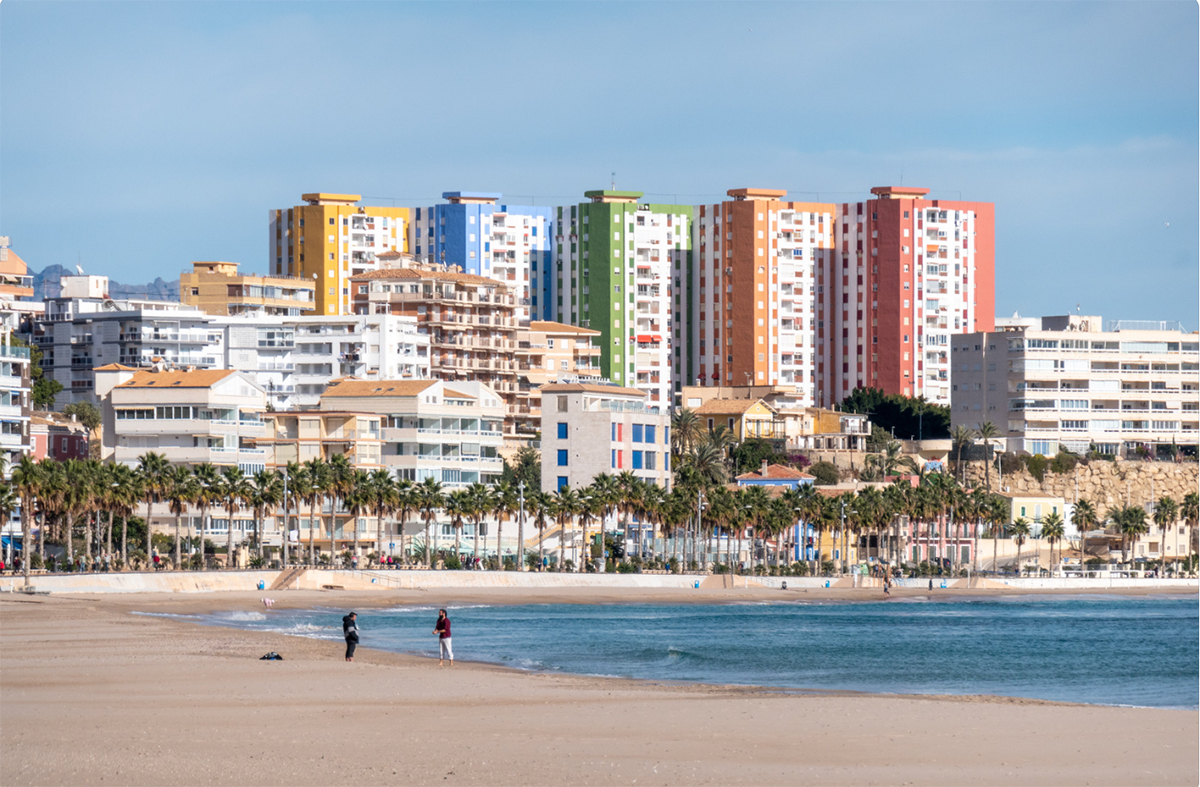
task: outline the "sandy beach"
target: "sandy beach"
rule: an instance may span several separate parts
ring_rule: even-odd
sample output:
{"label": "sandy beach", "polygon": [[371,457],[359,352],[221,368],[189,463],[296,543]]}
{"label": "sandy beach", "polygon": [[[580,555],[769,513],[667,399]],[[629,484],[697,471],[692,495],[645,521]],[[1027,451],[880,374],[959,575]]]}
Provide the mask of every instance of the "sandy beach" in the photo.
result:
{"label": "sandy beach", "polygon": [[[433,660],[371,650],[367,638],[354,664],[343,662],[341,643],[209,627],[131,612],[180,613],[262,609],[262,593],[0,596],[0,784],[11,785],[673,784],[1194,785],[1200,780],[1200,714],[1194,711],[1098,707],[990,697],[935,698],[679,685],[526,673],[467,662],[443,669]],[[495,590],[348,592],[291,591],[274,594],[276,608],[326,606],[358,609],[399,604],[779,600],[780,591]],[[827,591],[811,595],[829,600],[859,597],[856,591]],[[285,655],[283,663],[257,660],[270,649]]]}

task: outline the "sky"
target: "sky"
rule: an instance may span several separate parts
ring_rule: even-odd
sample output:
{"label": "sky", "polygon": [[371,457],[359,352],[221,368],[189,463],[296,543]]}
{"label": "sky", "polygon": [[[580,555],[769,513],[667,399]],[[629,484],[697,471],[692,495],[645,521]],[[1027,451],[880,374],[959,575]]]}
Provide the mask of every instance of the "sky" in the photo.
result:
{"label": "sky", "polygon": [[1200,108],[1198,9],[1196,2],[860,2],[726,3],[55,2],[5,0],[0,5],[0,231],[32,268],[76,264],[126,283],[176,278],[194,260],[235,260],[248,270],[267,271],[267,211],[296,205],[305,191],[361,193],[369,205],[430,206],[451,190],[499,191],[512,203],[554,205],[581,201],[583,191],[616,185],[660,201],[716,202],[732,187],[785,188],[794,199],[845,202],[869,198],[871,186],[928,186],[932,197],[995,202],[997,314],[1082,312],[1111,318],[1181,320],[1189,331],[1200,327]]}

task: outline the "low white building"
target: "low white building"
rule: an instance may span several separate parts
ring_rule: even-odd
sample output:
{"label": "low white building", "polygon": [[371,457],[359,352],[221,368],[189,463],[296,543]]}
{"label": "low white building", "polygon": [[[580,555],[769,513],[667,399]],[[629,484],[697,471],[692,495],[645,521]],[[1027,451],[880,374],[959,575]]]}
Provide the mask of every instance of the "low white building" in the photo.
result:
{"label": "low white building", "polygon": [[975,429],[988,420],[996,425],[1008,451],[1051,456],[1063,448],[1080,454],[1092,450],[1111,455],[1163,454],[1179,449],[1194,454],[1200,441],[1200,334],[1184,332],[1177,323],[1114,321],[1103,327],[1100,316],[1069,316],[997,320],[997,332],[966,334],[952,337],[952,425]]}
{"label": "low white building", "polygon": [[255,444],[265,431],[262,415],[266,408],[266,396],[262,388],[246,374],[232,370],[201,370],[177,371],[135,370],[117,365],[96,369],[103,420],[102,459],[136,466],[141,456],[151,451],[163,454],[170,463],[193,466],[205,462],[220,466],[236,465],[248,474],[265,469],[265,451]]}
{"label": "low white building", "polygon": [[666,410],[648,405],[649,394],[641,390],[611,385],[573,383],[542,385],[542,490],[550,493],[566,487],[578,489],[588,486],[601,472],[613,475],[628,471],[638,478],[664,488],[670,488],[670,415]]}
{"label": "low white building", "polygon": [[499,451],[503,443],[504,402],[495,391],[483,383],[468,381],[450,383],[438,380],[339,380],[329,386],[320,399],[320,410],[382,415],[382,463],[398,478],[419,482],[432,477],[449,489],[460,488],[475,482],[488,484],[498,481],[504,465]]}

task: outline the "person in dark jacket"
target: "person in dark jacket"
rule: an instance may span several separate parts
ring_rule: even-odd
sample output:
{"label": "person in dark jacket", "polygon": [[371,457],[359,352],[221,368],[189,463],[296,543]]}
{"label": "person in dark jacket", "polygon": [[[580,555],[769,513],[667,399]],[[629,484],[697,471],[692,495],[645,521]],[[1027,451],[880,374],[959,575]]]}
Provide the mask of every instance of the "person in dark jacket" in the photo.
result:
{"label": "person in dark jacket", "polygon": [[359,634],[356,621],[356,612],[351,612],[343,617],[343,627],[346,646],[345,661],[352,662],[355,651],[359,641]]}
{"label": "person in dark jacket", "polygon": [[439,666],[443,665],[444,661],[448,659],[452,667],[454,661],[451,638],[451,622],[448,617],[445,609],[440,609],[433,633],[439,637]]}

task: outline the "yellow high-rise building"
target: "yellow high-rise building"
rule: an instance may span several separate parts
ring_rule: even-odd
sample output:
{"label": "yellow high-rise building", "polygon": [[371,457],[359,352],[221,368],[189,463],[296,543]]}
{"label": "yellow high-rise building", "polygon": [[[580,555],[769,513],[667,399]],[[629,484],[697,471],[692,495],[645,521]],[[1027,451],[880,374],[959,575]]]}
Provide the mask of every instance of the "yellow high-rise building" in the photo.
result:
{"label": "yellow high-rise building", "polygon": [[353,194],[311,193],[301,195],[305,205],[270,211],[269,221],[270,265],[273,273],[282,276],[297,276],[313,282],[316,315],[340,315],[352,313],[351,276],[378,269],[377,255],[390,251],[407,253],[408,208],[394,208],[359,206],[362,196]]}

